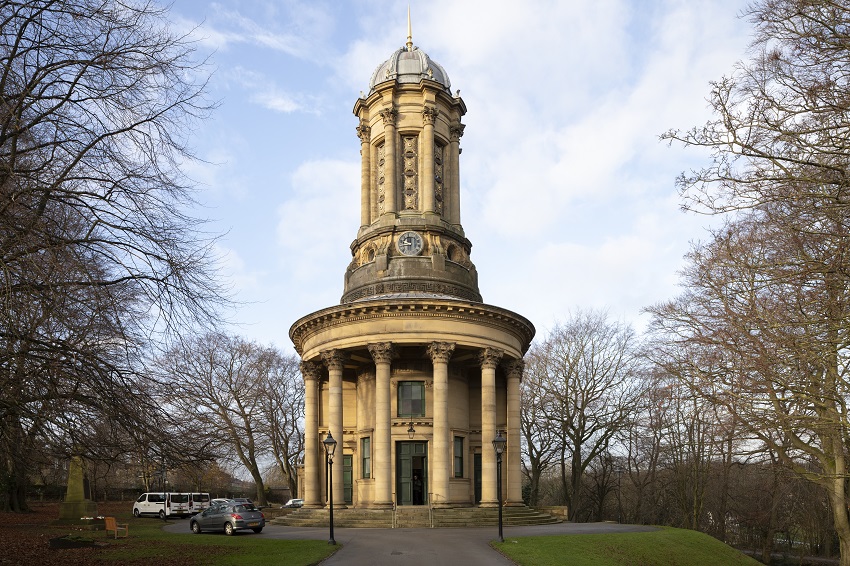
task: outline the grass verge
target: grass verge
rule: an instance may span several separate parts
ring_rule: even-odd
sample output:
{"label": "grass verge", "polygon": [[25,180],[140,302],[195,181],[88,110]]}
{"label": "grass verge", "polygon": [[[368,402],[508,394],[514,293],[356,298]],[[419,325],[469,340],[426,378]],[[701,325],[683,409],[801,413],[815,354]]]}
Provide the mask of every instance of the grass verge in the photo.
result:
{"label": "grass verge", "polygon": [[559,566],[565,564],[575,566],[756,566],[760,563],[713,538],[705,534],[689,530],[664,528],[657,531],[634,533],[523,537],[507,539],[504,543],[493,542],[492,546],[521,566]]}
{"label": "grass verge", "polygon": [[288,566],[309,566],[317,564],[336,550],[325,541],[313,540],[291,540],[267,539],[250,532],[238,532],[229,537],[219,533],[205,533],[198,535],[188,532],[188,521],[186,534],[167,533],[162,530],[162,522],[154,519],[129,520],[131,537],[119,540],[102,551],[99,558],[103,561],[122,563],[155,559],[169,561],[177,554],[181,560],[193,558],[196,563],[220,566],[265,566],[269,564],[284,563]]}

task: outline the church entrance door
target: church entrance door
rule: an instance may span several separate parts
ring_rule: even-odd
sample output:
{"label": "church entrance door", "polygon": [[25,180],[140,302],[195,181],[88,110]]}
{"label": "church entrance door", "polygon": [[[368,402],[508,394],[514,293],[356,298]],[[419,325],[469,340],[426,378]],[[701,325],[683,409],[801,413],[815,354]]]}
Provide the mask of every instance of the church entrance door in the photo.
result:
{"label": "church entrance door", "polygon": [[411,442],[405,441],[396,443],[396,484],[397,504],[402,505],[424,505],[427,501],[427,442]]}

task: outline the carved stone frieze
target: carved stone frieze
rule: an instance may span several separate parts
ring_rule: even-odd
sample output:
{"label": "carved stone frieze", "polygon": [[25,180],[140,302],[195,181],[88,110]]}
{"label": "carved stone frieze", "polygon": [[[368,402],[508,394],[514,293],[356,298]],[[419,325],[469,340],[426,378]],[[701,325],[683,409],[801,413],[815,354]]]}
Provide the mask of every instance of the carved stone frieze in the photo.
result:
{"label": "carved stone frieze", "polygon": [[377,147],[377,161],[376,166],[378,213],[380,216],[385,210],[385,185],[386,163],[386,155],[385,144],[383,143]]}
{"label": "carved stone frieze", "polygon": [[349,303],[365,297],[387,294],[419,292],[452,296],[477,302],[481,302],[481,296],[473,291],[459,286],[438,282],[407,281],[403,282],[396,282],[380,283],[359,288],[342,296],[342,303]]}
{"label": "carved stone frieze", "polygon": [[416,210],[418,207],[418,136],[404,136],[402,141],[403,143],[403,187],[402,191],[404,200],[404,210]]}
{"label": "carved stone frieze", "polygon": [[435,196],[435,212],[442,215],[443,213],[443,198],[444,193],[443,182],[443,159],[444,147],[438,143],[435,143],[434,152],[434,172],[435,184],[434,188]]}

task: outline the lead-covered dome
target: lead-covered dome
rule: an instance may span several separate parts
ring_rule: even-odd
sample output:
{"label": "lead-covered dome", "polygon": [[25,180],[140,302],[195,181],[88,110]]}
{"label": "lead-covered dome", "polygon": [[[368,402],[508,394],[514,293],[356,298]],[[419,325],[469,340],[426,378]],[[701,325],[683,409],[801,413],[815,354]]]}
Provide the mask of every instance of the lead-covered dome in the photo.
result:
{"label": "lead-covered dome", "polygon": [[426,53],[415,46],[406,46],[398,49],[384,62],[378,66],[372,76],[369,87],[369,93],[373,92],[376,86],[387,81],[394,80],[398,83],[410,83],[417,84],[424,79],[434,80],[443,86],[446,93],[451,94],[451,84],[448,76],[442,66],[431,59]]}

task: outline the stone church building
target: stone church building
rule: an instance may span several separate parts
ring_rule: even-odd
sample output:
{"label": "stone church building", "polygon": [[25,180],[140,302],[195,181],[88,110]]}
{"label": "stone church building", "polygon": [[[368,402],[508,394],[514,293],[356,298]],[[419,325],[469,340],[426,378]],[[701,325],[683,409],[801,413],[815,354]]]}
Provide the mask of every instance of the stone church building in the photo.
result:
{"label": "stone church building", "polygon": [[503,502],[508,506],[521,506],[520,391],[524,356],[535,333],[533,325],[519,314],[482,302],[476,269],[470,258],[472,245],[461,224],[460,141],[466,107],[443,68],[413,44],[409,32],[407,43],[376,68],[367,91],[354,105],[361,150],[360,226],[350,247],[353,259],[346,269],[341,303],[305,316],[292,325],[289,334],[302,360],[301,368],[306,387],[304,464],[300,490],[307,508],[327,505],[324,441],[329,431],[338,442],[332,470],[334,507],[374,509],[416,505],[440,508],[497,506],[497,464],[492,442],[499,431],[507,440],[502,469]]}

